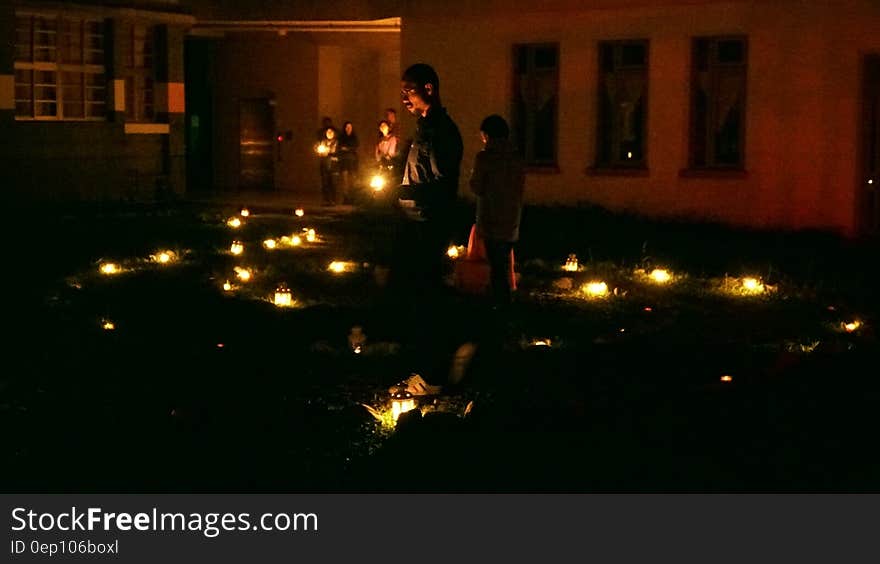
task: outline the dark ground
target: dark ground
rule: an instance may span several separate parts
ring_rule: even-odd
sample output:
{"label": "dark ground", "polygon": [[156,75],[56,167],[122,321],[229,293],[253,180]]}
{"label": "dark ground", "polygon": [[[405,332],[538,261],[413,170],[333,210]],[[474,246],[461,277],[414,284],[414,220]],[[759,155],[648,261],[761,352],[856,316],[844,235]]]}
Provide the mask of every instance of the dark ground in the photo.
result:
{"label": "dark ground", "polygon": [[[0,377],[3,482],[4,490],[55,491],[870,491],[880,490],[880,456],[874,445],[878,427],[878,348],[873,328],[876,316],[877,244],[839,241],[830,235],[738,232],[715,226],[652,222],[591,209],[528,208],[517,258],[522,278],[517,304],[506,318],[493,317],[479,300],[453,294],[424,295],[415,280],[391,291],[376,284],[372,267],[387,260],[395,232],[392,216],[372,208],[345,214],[308,209],[304,220],[258,208],[243,230],[233,234],[222,221],[237,210],[184,205],[40,210],[11,219],[6,369]],[[383,405],[389,386],[418,371],[432,384],[444,384],[454,350],[468,340],[479,346],[463,382],[439,398],[439,413],[405,417],[392,432],[372,419],[360,404]],[[564,258],[574,251],[586,266],[574,286],[598,275],[622,294],[597,303],[552,287]],[[246,263],[257,268],[257,280],[232,298],[218,289],[238,261],[224,253],[233,237],[246,242]],[[778,288],[770,297],[738,298],[719,294],[716,279],[753,272]],[[258,247],[263,238],[296,231],[314,225],[324,244],[269,253]],[[631,275],[635,266],[662,265],[688,276],[670,288],[647,287]],[[262,299],[283,279],[306,307],[281,311]],[[184,262],[166,268],[134,261],[163,247],[186,252]],[[362,325],[370,343],[365,355],[351,355],[345,340],[352,325]],[[110,279],[96,274],[98,258],[128,262],[135,270]],[[331,276],[324,267],[334,257],[369,263],[344,277]],[[460,210],[458,243],[465,243],[472,210]],[[857,318],[865,323],[855,334],[839,331],[840,322]],[[552,348],[528,346],[534,338],[552,338]],[[116,331],[102,331],[100,319],[113,319]],[[462,409],[471,400],[474,410],[465,418]],[[732,374],[733,383],[720,383],[721,374]]]}

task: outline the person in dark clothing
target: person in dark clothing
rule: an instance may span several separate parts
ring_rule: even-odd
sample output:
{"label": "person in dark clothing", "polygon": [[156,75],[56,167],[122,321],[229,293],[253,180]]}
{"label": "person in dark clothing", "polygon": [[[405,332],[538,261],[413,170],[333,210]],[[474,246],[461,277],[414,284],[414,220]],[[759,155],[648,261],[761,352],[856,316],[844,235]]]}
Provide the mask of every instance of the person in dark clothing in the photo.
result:
{"label": "person in dark clothing", "polygon": [[476,157],[469,185],[477,200],[476,225],[477,234],[484,241],[490,266],[490,277],[493,301],[500,306],[511,302],[511,256],[513,248],[518,239],[523,202],[524,182],[524,168],[521,160],[509,144],[509,128],[502,116],[492,115],[483,120],[479,131],[485,148]]}
{"label": "person in dark clothing", "polygon": [[358,174],[359,164],[357,151],[359,144],[357,135],[354,131],[352,122],[346,121],[343,126],[343,130],[339,137],[338,149],[339,153],[339,167],[343,201],[347,204],[353,203],[354,198],[354,187]]}
{"label": "person in dark clothing", "polygon": [[417,262],[428,286],[440,283],[446,247],[450,240],[451,222],[457,195],[463,149],[462,139],[458,128],[441,103],[438,77],[434,69],[428,65],[420,63],[411,66],[403,73],[401,81],[401,102],[409,112],[418,117],[416,131],[404,165],[400,204],[410,221],[417,227],[414,235],[419,247],[412,258]]}

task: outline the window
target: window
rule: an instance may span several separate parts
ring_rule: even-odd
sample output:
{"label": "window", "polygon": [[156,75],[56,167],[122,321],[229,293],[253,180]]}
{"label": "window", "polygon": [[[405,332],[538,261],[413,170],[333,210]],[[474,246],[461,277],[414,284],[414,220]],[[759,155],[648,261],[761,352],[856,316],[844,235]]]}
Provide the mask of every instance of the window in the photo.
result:
{"label": "window", "polygon": [[126,117],[128,121],[141,122],[153,122],[156,116],[154,99],[155,67],[155,51],[156,31],[155,26],[133,24],[130,30],[130,55],[127,66],[126,87]]}
{"label": "window", "polygon": [[690,141],[690,168],[723,168],[740,169],[744,167],[745,109],[747,63],[747,43],[745,37],[701,38],[694,40],[692,56],[691,130]]}
{"label": "window", "polygon": [[648,78],[648,41],[617,41],[599,42],[599,55],[597,142],[596,166],[602,168],[644,168],[646,164],[646,134]]}
{"label": "window", "polygon": [[106,114],[106,83],[104,53],[104,24],[98,21],[53,16],[16,13],[15,45],[15,99],[17,119],[61,120],[89,120],[104,119]]}
{"label": "window", "polygon": [[552,166],[556,165],[557,146],[558,68],[559,49],[557,45],[516,45],[514,49],[514,67],[512,120],[514,141],[526,164],[532,166]]}

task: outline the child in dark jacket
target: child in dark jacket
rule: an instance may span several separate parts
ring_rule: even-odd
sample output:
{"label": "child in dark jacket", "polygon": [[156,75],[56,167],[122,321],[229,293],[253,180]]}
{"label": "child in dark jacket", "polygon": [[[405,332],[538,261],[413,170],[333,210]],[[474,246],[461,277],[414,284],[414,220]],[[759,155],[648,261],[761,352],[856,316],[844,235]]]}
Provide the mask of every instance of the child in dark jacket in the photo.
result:
{"label": "child in dark jacket", "polygon": [[476,226],[477,235],[483,239],[490,266],[490,277],[493,299],[500,304],[508,304],[511,300],[511,252],[518,239],[523,202],[524,182],[524,169],[521,160],[513,150],[509,142],[509,128],[505,120],[499,115],[491,115],[483,120],[479,131],[485,148],[476,155],[470,186],[477,199]]}

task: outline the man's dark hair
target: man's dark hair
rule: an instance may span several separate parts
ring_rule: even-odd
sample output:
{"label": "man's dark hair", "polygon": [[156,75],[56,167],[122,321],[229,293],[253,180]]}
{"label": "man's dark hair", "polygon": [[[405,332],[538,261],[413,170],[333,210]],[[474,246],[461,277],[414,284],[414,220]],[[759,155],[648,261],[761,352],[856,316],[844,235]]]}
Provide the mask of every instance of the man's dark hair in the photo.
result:
{"label": "man's dark hair", "polygon": [[432,84],[433,88],[432,97],[434,101],[439,101],[440,87],[439,78],[435,70],[429,65],[422,63],[416,63],[405,70],[400,80],[414,83],[420,90],[420,94],[424,94],[424,88],[426,84]]}
{"label": "man's dark hair", "polygon": [[507,123],[504,118],[497,114],[493,114],[485,118],[481,123],[480,130],[484,133],[491,139],[508,139],[510,131]]}

